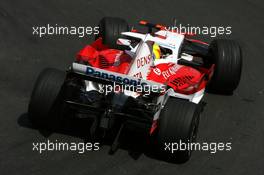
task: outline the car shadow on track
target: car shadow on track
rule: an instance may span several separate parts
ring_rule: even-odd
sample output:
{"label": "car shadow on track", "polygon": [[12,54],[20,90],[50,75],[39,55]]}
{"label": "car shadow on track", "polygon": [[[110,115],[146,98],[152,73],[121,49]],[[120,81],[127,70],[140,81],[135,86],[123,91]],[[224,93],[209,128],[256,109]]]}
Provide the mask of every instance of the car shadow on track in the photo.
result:
{"label": "car shadow on track", "polygon": [[[153,141],[151,140],[145,135],[141,133],[136,133],[131,130],[125,130],[120,137],[120,144],[118,148],[127,151],[130,157],[135,160],[139,159],[143,154],[149,158],[176,164],[180,164],[183,162],[170,162],[166,160],[156,154],[153,145]],[[44,129],[35,127],[31,122],[29,118],[27,113],[23,113],[18,118],[17,122],[21,127],[30,128],[28,129],[38,130],[41,135],[46,138],[49,138],[53,133],[57,133],[70,136],[75,137],[82,139],[84,143],[91,142],[93,141],[89,136],[89,130],[86,128],[89,128],[89,121],[85,121],[85,119],[81,120],[72,120],[67,122],[63,127],[59,127],[55,129]],[[109,150],[108,155],[112,155],[116,154],[110,149],[114,139],[113,135],[110,134],[104,138],[103,141],[100,141],[100,145],[105,146],[109,146]]]}

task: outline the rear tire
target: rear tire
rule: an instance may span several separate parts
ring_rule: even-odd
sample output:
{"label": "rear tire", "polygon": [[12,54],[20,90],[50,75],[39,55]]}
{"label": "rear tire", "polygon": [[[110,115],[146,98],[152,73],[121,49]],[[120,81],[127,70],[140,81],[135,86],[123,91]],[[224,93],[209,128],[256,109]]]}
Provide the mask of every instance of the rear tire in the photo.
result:
{"label": "rear tire", "polygon": [[239,83],[241,75],[242,63],[242,58],[241,49],[239,45],[234,41],[232,40],[219,39],[212,41],[212,42],[209,47],[209,52],[211,56],[212,60],[215,65],[215,70],[212,78],[209,84],[209,91],[220,93],[232,94],[232,93],[237,87]]}
{"label": "rear tire", "polygon": [[157,136],[158,146],[158,151],[163,158],[170,162],[174,162],[181,163],[185,162],[189,160],[191,156],[191,149],[179,150],[174,150],[173,154],[170,150],[165,150],[165,143],[169,144],[177,143],[179,147],[180,143],[187,144],[193,142],[195,142],[198,130],[200,111],[197,104],[184,100],[170,97],[168,100],[160,115],[159,124],[159,128]]}
{"label": "rear tire", "polygon": [[121,47],[116,44],[118,37],[119,39],[122,35],[120,33],[129,31],[129,27],[127,22],[123,19],[122,18],[110,17],[104,17],[104,18],[100,20],[99,27],[99,37],[102,37],[103,43],[113,49],[118,49]]}
{"label": "rear tire", "polygon": [[34,86],[33,92],[32,92],[28,110],[29,117],[33,124],[38,126],[48,128],[46,127],[52,128],[60,122],[60,117],[58,113],[60,112],[60,107],[62,106],[60,102],[61,89],[64,83],[65,77],[65,72],[54,69],[48,68],[42,71],[38,77],[36,82]]}

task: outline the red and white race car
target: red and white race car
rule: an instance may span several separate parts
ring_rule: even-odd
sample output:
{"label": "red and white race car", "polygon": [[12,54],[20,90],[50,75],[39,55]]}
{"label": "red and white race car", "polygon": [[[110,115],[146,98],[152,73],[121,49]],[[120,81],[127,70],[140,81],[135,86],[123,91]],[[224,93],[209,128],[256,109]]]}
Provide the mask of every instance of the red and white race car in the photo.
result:
{"label": "red and white race car", "polygon": [[173,154],[164,148],[169,143],[190,143],[195,142],[202,105],[201,101],[206,89],[210,91],[230,94],[235,90],[239,83],[242,65],[241,50],[238,44],[231,40],[217,39],[208,44],[194,39],[188,34],[183,34],[167,30],[164,26],[141,21],[140,24],[148,27],[148,32],[142,33],[135,30],[130,30],[126,21],[120,18],[104,17],[99,24],[100,32],[95,41],[85,47],[77,54],[77,58],[66,72],[53,69],[46,69],[40,74],[33,90],[29,106],[29,115],[33,123],[40,126],[60,125],[62,116],[81,117],[93,118],[93,122],[90,128],[90,134],[92,138],[97,138],[111,130],[118,128],[111,150],[115,151],[118,146],[120,134],[129,124],[136,129],[148,132],[149,137],[154,137],[157,152],[169,161],[187,161],[191,155],[191,150],[178,150]]}

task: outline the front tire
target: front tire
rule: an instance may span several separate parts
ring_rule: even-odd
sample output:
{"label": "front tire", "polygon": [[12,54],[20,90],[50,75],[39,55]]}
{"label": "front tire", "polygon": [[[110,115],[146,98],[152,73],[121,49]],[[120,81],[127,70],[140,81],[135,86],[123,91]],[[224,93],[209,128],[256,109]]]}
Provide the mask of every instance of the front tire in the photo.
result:
{"label": "front tire", "polygon": [[242,65],[242,58],[241,49],[240,47],[235,41],[231,40],[222,39],[213,40],[209,47],[209,53],[213,62],[215,65],[215,70],[212,78],[209,84],[209,91],[221,93],[232,94],[232,93],[237,87],[239,83],[241,75]]}
{"label": "front tire", "polygon": [[48,127],[53,128],[54,125],[58,124],[59,120],[59,116],[58,113],[60,110],[61,105],[60,101],[61,89],[64,83],[65,77],[65,72],[54,69],[48,68],[44,70],[43,70],[38,77],[31,95],[28,111],[29,117],[33,124],[36,125],[40,127]]}
{"label": "front tire", "polygon": [[191,149],[179,150],[174,150],[174,152],[170,152],[173,150],[165,150],[165,144],[176,144],[180,145],[180,143],[187,144],[193,142],[195,142],[198,130],[200,111],[197,104],[184,100],[170,97],[172,98],[169,98],[160,115],[159,124],[159,130],[157,135],[158,147],[158,151],[163,158],[170,162],[176,162],[181,163],[185,162],[189,160],[191,156]]}
{"label": "front tire", "polygon": [[113,49],[118,49],[121,47],[116,44],[118,37],[119,39],[122,35],[120,33],[129,31],[129,27],[127,22],[124,19],[115,17],[105,17],[101,19],[99,23],[99,37],[102,37],[103,43]]}

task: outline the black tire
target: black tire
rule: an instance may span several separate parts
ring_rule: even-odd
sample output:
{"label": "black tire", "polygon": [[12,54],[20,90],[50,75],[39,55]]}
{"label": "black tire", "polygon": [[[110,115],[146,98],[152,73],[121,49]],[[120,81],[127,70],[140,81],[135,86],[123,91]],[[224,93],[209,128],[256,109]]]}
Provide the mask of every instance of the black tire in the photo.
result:
{"label": "black tire", "polygon": [[242,56],[241,49],[237,42],[230,40],[222,39],[213,40],[209,47],[209,53],[213,62],[215,65],[215,70],[212,78],[209,84],[209,91],[220,93],[232,94],[232,93],[237,87],[239,83],[241,75],[242,65]]}
{"label": "black tire", "polygon": [[65,72],[54,69],[48,68],[42,71],[38,77],[33,89],[28,109],[28,113],[29,117],[33,124],[38,126],[39,127],[53,128],[60,120],[59,121],[60,115],[59,117],[58,113],[60,110],[61,105],[60,100],[61,89],[64,83],[65,77]]}
{"label": "black tire", "polygon": [[172,162],[183,163],[189,160],[191,156],[191,149],[179,150],[174,150],[173,154],[171,150],[165,149],[166,144],[171,143],[169,144],[177,143],[179,147],[180,143],[188,144],[196,141],[196,137],[197,135],[200,115],[200,111],[198,105],[188,101],[180,99],[174,98],[169,98],[160,115],[159,124],[159,129],[157,134],[158,152],[162,158],[167,161]]}
{"label": "black tire", "polygon": [[122,34],[120,33],[129,31],[129,27],[127,22],[123,19],[122,18],[110,17],[104,17],[104,18],[100,20],[99,27],[99,37],[102,37],[103,43],[113,49],[118,49],[121,47],[117,45],[116,42],[118,38],[121,38]]}

